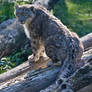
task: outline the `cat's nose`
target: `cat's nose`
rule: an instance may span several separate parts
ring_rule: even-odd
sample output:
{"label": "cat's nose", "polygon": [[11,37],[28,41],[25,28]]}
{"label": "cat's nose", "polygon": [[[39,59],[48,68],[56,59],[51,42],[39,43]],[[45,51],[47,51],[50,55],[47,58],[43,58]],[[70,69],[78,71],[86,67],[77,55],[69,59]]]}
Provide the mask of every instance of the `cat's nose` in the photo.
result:
{"label": "cat's nose", "polygon": [[25,24],[25,22],[23,21],[21,21],[21,24]]}
{"label": "cat's nose", "polygon": [[23,21],[19,21],[20,24],[25,24],[25,22]]}

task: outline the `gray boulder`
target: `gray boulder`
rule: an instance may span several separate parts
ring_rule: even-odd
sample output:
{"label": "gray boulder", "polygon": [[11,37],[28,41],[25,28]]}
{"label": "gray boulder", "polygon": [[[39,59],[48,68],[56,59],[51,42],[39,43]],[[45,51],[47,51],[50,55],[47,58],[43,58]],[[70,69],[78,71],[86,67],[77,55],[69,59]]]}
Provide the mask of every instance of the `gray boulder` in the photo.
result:
{"label": "gray boulder", "polygon": [[25,35],[23,26],[18,23],[16,19],[10,19],[6,21],[4,21],[4,22],[0,24],[0,58],[2,58],[4,56],[12,53],[16,50],[24,48],[27,49],[27,47],[31,47],[28,45],[30,44],[28,39],[27,39]]}

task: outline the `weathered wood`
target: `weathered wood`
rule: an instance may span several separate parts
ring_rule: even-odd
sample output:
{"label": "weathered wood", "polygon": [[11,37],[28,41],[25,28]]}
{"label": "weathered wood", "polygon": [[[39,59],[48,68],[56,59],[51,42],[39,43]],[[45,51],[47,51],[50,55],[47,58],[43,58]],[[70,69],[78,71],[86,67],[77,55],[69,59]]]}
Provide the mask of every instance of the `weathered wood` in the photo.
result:
{"label": "weathered wood", "polygon": [[68,79],[68,83],[70,83],[71,84],[73,89],[74,89],[74,92],[75,92],[84,87],[90,85],[88,84],[92,84],[92,59],[88,62],[90,63],[84,64],[86,65],[80,68],[80,69],[76,71],[72,77]]}
{"label": "weathered wood", "polygon": [[[31,92],[29,91],[34,92],[38,92],[42,89],[46,88],[47,87],[53,83],[57,77],[59,70],[60,72],[60,68],[59,66],[57,67],[51,67],[47,68],[32,72],[29,73],[27,77],[26,77],[24,81],[21,81],[18,83],[8,87],[9,88],[1,89],[0,92],[12,92],[13,89],[13,92]],[[85,57],[88,59],[84,59],[81,61],[85,60],[88,62],[86,63],[90,62],[88,63],[90,64],[87,64],[80,69],[76,72],[75,73],[72,77],[68,79],[68,82],[73,85],[74,86],[72,86],[75,91],[86,86],[87,86],[87,85],[92,83],[92,77],[91,75],[92,71],[91,67],[92,69],[92,63],[91,65],[92,61],[92,50],[90,50],[90,54],[89,55],[85,52],[84,56],[82,57],[86,58]],[[83,83],[82,86],[78,86],[79,83],[82,83],[83,82]],[[91,58],[87,58],[89,57],[91,56]],[[48,92],[50,91],[45,91]],[[86,81],[84,82],[82,81]],[[54,92],[53,90],[52,92]],[[79,81],[76,81],[77,80]]]}
{"label": "weathered wood", "polygon": [[16,77],[22,73],[26,72],[29,68],[30,69],[29,63],[28,62],[24,62],[24,63],[17,67],[11,70],[9,70],[9,71],[2,74],[0,74],[0,83],[1,83],[8,80],[13,78]]}
{"label": "weathered wood", "polygon": [[92,92],[92,84],[89,85],[79,90],[78,92]]}
{"label": "weathered wood", "polygon": [[[72,75],[69,79],[68,77],[68,81],[66,78],[67,81],[65,82],[67,82],[71,85],[70,88],[72,91],[71,87],[72,85],[72,87],[74,91],[74,92],[78,91],[83,88],[91,84],[92,84],[92,75],[91,77],[92,73],[92,68],[91,70],[92,64],[92,49],[89,50],[85,52],[84,53],[80,62],[78,62],[79,68],[77,71],[77,72],[74,73],[73,76]],[[55,85],[57,84],[53,84],[51,85],[47,88],[45,90],[41,90],[41,92],[61,92],[57,86]],[[86,90],[85,92],[87,92]]]}
{"label": "weathered wood", "polygon": [[[89,63],[86,64],[75,72],[70,78],[68,78],[66,82],[70,83],[68,84],[72,86],[69,86],[72,87],[73,92],[76,92],[81,89],[91,84],[92,84],[92,58],[89,62]],[[51,85],[47,88],[46,89],[41,91],[42,92],[62,92],[57,90],[59,90],[58,86],[57,88],[56,85],[57,84],[52,84],[54,85]],[[83,92],[87,92],[89,91],[85,91]],[[72,88],[70,88],[70,89],[71,89]]]}
{"label": "weathered wood", "polygon": [[59,68],[61,67],[51,67],[41,70],[40,69],[37,73],[37,71],[32,73],[31,71],[30,73],[30,77],[27,77],[29,78],[21,82],[11,86],[5,89],[0,90],[0,92],[38,92],[42,89],[45,88],[55,81],[58,71],[59,73]]}
{"label": "weathered wood", "polygon": [[28,70],[32,71],[30,70],[39,69],[41,67],[42,68],[46,67],[46,65],[49,60],[48,58],[47,60],[43,61],[45,60],[40,60],[42,61],[35,63],[31,63],[33,64],[29,65],[29,61],[27,61],[20,65],[12,69],[7,72],[4,73],[0,75],[0,83],[4,82],[8,80],[16,77],[22,74],[23,73],[28,71]]}
{"label": "weathered wood", "polygon": [[89,34],[82,37],[80,39],[82,42],[85,50],[92,48],[92,33],[89,33]]}

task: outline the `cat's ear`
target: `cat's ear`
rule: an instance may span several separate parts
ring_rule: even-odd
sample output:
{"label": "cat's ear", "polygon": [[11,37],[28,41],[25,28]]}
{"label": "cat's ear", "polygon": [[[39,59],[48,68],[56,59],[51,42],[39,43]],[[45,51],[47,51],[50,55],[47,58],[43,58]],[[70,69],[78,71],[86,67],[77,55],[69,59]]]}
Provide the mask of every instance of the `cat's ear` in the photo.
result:
{"label": "cat's ear", "polygon": [[30,7],[31,11],[35,12],[35,10],[34,6],[32,6]]}
{"label": "cat's ear", "polygon": [[17,4],[15,4],[15,9],[18,9],[19,7],[19,5]]}

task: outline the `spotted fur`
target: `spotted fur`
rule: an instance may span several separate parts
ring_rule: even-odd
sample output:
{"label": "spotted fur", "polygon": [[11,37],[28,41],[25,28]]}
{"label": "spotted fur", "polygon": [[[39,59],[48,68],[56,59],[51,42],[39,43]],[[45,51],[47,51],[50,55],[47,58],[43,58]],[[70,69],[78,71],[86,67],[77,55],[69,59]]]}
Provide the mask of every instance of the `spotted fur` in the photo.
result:
{"label": "spotted fur", "polygon": [[68,77],[76,70],[71,71],[73,70],[75,66],[76,68],[76,62],[78,62],[80,60],[83,53],[83,46],[79,38],[76,33],[70,32],[68,28],[58,19],[49,13],[45,8],[41,6],[29,5],[24,5],[22,6],[16,6],[15,14],[17,18],[20,23],[25,25],[30,36],[31,44],[34,56],[34,61],[38,61],[41,56],[43,56],[44,51],[46,54],[54,63],[59,62],[60,62],[62,67],[61,71],[65,71],[64,72],[60,72],[60,74],[59,78]]}

